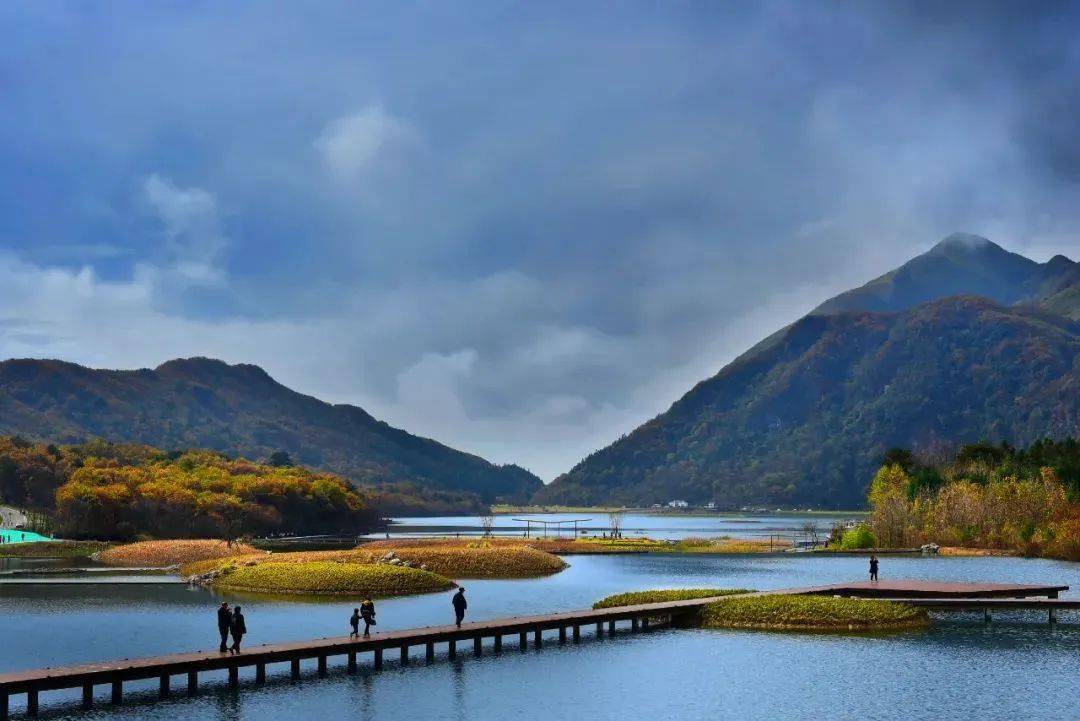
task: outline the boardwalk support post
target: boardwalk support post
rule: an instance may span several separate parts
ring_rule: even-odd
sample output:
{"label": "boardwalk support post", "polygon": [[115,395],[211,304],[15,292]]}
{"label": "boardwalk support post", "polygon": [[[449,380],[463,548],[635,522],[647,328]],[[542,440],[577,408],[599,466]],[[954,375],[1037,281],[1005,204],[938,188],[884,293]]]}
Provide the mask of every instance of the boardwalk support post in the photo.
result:
{"label": "boardwalk support post", "polygon": [[448,643],[448,657],[452,660],[456,660],[456,641],[452,639]]}
{"label": "boardwalk support post", "polygon": [[82,689],[82,707],[85,711],[91,709],[93,704],[93,684],[88,682],[83,684]]}
{"label": "boardwalk support post", "polygon": [[39,707],[38,700],[38,691],[35,687],[27,690],[26,694],[27,698],[26,707],[26,712],[29,717],[36,717],[38,714]]}
{"label": "boardwalk support post", "polygon": [[984,624],[991,624],[991,614],[988,608],[983,608],[984,620]]}
{"label": "boardwalk support post", "polygon": [[640,624],[639,623],[639,618],[635,617],[631,619],[631,631],[636,633],[639,629]]}
{"label": "boardwalk support post", "polygon": [[1048,618],[1049,625],[1053,626],[1057,620],[1056,613],[1056,609],[1050,607],[1049,612],[1049,620]]}
{"label": "boardwalk support post", "polygon": [[122,702],[122,681],[119,679],[113,679],[111,686],[111,703],[114,705],[120,705]]}
{"label": "boardwalk support post", "polygon": [[615,621],[611,619],[608,623],[608,632],[609,636],[614,635],[615,631]]}
{"label": "boardwalk support post", "polygon": [[497,654],[502,652],[502,638],[501,634],[496,634],[493,639],[494,645],[493,651]]}
{"label": "boardwalk support post", "polygon": [[642,631],[647,631],[649,628],[649,618],[644,616],[641,620],[641,627]]}
{"label": "boardwalk support post", "polygon": [[355,673],[357,669],[357,656],[356,651],[349,651],[347,657],[347,673]]}
{"label": "boardwalk support post", "polygon": [[291,679],[296,680],[300,679],[300,661],[297,657],[291,660],[290,665],[290,673]]}
{"label": "boardwalk support post", "polygon": [[258,663],[256,666],[256,670],[255,683],[260,685],[265,683],[265,677],[266,663]]}
{"label": "boardwalk support post", "polygon": [[542,648],[542,629],[538,627],[534,631],[534,648]]}
{"label": "boardwalk support post", "polygon": [[402,645],[400,648],[400,665],[405,666],[409,664],[409,645]]}
{"label": "boardwalk support post", "polygon": [[317,658],[317,675],[320,677],[325,677],[327,674],[327,655],[319,655]]}
{"label": "boardwalk support post", "polygon": [[478,657],[482,655],[482,636],[476,636],[473,640],[474,656]]}
{"label": "boardwalk support post", "polygon": [[433,663],[435,659],[435,650],[434,643],[430,641],[426,643],[425,656],[427,663]]}
{"label": "boardwalk support post", "polygon": [[238,674],[239,666],[233,665],[228,668],[228,682],[230,687],[235,689],[238,685]]}
{"label": "boardwalk support post", "polygon": [[559,644],[565,644],[567,640],[567,632],[565,626],[559,626]]}
{"label": "boardwalk support post", "polygon": [[0,692],[0,721],[7,721],[9,717],[9,694],[6,692]]}
{"label": "boardwalk support post", "polygon": [[159,698],[168,698],[170,691],[170,677],[168,674],[164,674],[159,677]]}
{"label": "boardwalk support post", "polygon": [[198,675],[197,671],[189,671],[187,675],[187,692],[189,696],[193,696],[197,693],[198,687]]}
{"label": "boardwalk support post", "polygon": [[375,670],[381,670],[383,666],[383,648],[376,648],[374,651],[373,663]]}
{"label": "boardwalk support post", "polygon": [[580,625],[575,624],[572,629],[572,637],[573,643],[580,643],[581,639],[581,630]]}
{"label": "boardwalk support post", "polygon": [[527,634],[524,630],[519,633],[519,647],[521,651],[527,650]]}
{"label": "boardwalk support post", "polygon": [[602,638],[604,634],[603,629],[603,622],[599,620],[596,624],[596,638]]}

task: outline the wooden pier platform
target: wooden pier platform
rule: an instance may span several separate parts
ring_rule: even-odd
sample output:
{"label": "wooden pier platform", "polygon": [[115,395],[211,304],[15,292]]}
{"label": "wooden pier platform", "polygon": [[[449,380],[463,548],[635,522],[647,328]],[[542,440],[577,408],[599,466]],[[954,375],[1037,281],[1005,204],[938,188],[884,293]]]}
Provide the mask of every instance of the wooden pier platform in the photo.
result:
{"label": "wooden pier platform", "polygon": [[[386,651],[397,652],[401,665],[412,661],[410,650],[422,646],[426,663],[435,660],[436,645],[445,645],[447,656],[456,658],[459,643],[471,641],[472,655],[502,652],[504,636],[516,637],[520,650],[544,645],[544,631],[558,631],[558,643],[580,642],[583,629],[595,628],[594,635],[614,634],[620,622],[632,632],[649,629],[650,624],[670,622],[720,598],[705,598],[538,615],[504,618],[454,625],[427,627],[380,633],[368,638],[337,637],[250,647],[237,655],[207,651],[40,669],[0,674],[0,721],[8,721],[11,696],[24,693],[26,715],[37,716],[40,692],[81,688],[83,709],[93,707],[95,686],[109,686],[112,704],[122,703],[124,682],[158,678],[160,698],[169,697],[174,677],[182,677],[186,694],[198,693],[198,673],[227,670],[230,687],[239,685],[239,669],[254,667],[254,683],[264,684],[268,664],[289,663],[292,678],[299,678],[301,660],[317,659],[318,676],[326,675],[329,657],[346,657],[346,670],[355,672],[359,654],[371,654],[372,667],[381,669]],[[1055,598],[1069,587],[1008,584],[962,584],[916,581],[884,581],[872,584],[860,582],[758,592],[752,595],[795,594],[823,594],[887,599],[936,607],[993,608],[1077,608],[1080,600]],[[214,631],[211,617],[208,630]]]}

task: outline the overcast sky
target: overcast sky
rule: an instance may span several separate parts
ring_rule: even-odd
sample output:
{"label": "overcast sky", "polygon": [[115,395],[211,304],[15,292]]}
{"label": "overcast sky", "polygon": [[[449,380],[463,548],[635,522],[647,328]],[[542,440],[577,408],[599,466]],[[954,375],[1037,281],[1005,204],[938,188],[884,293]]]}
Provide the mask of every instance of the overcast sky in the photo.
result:
{"label": "overcast sky", "polygon": [[1065,3],[703,2],[356,3],[306,2],[26,2],[0,4],[0,357],[52,357],[107,368],[152,367],[172,357],[203,355],[260,365],[288,386],[326,400],[357,404],[391,423],[500,462],[518,462],[548,479],[655,414],[753,343],[828,297],[886,271],[956,230],[978,233],[1038,260],[1080,253],[1080,50],[1077,6]]}

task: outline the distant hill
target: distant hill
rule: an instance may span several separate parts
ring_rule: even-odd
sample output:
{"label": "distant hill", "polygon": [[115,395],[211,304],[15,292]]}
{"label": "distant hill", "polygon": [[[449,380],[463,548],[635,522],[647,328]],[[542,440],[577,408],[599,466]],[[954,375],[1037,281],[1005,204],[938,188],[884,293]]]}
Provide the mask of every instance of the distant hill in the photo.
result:
{"label": "distant hill", "polygon": [[723,505],[788,504],[855,507],[863,505],[865,488],[884,451],[892,446],[921,447],[986,439],[1028,443],[1042,437],[1065,437],[1080,434],[1080,342],[1078,265],[1061,256],[1040,265],[975,236],[955,235],[893,272],[825,302],[809,315],[763,341],[711,378],[700,383],[664,413],[586,459],[537,494],[537,502],[575,504],[652,504],[679,498],[694,502],[715,501]]}
{"label": "distant hill", "polygon": [[297,463],[334,472],[359,483],[380,486],[395,484],[388,490],[401,508],[416,508],[415,490],[429,489],[442,509],[499,501],[520,502],[531,496],[542,484],[538,477],[515,465],[497,466],[483,459],[389,426],[356,406],[330,404],[285,388],[256,365],[231,365],[204,357],[170,361],[152,370],[120,371],[96,370],[65,362],[42,360],[11,360],[0,363],[0,433],[56,443],[75,443],[92,437],[142,443],[165,449],[209,449],[254,459],[265,459],[278,450],[287,452]]}

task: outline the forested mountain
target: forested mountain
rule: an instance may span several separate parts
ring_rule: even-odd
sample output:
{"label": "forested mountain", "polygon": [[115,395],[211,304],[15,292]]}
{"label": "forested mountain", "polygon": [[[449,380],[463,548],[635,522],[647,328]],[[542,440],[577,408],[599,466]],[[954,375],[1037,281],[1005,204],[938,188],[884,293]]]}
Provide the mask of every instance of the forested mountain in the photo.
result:
{"label": "forested mountain", "polygon": [[[589,456],[536,495],[539,502],[652,504],[673,499],[734,505],[766,503],[856,507],[863,505],[866,486],[885,449],[896,446],[922,448],[987,439],[1022,444],[1042,438],[1080,435],[1080,335],[1077,264],[1061,256],[1041,265],[1007,252],[983,238],[956,235],[893,272],[822,304],[812,313],[758,345],[706,381],[701,382],[668,410],[608,447]],[[935,286],[950,297],[931,299]]]}
{"label": "forested mountain", "polygon": [[254,459],[265,459],[282,450],[300,464],[337,473],[359,483],[386,487],[406,507],[416,507],[416,492],[432,489],[431,495],[443,508],[476,506],[498,500],[522,501],[542,486],[538,477],[517,466],[496,466],[481,458],[392,427],[353,405],[332,405],[288,389],[255,365],[229,365],[218,360],[196,358],[170,361],[153,370],[119,371],[91,369],[65,362],[40,360],[12,360],[0,363],[0,432],[48,442],[71,443],[95,437],[116,441],[143,443],[165,449],[209,449]]}

